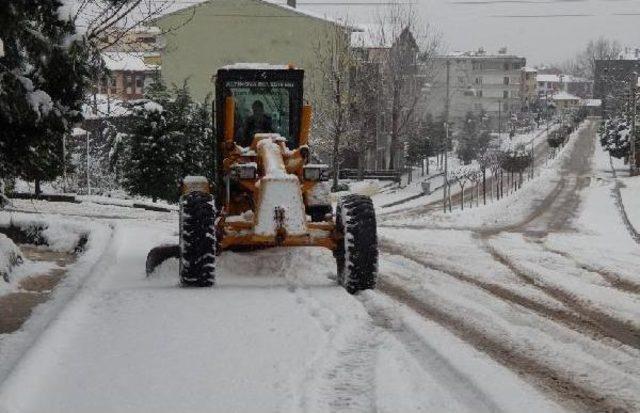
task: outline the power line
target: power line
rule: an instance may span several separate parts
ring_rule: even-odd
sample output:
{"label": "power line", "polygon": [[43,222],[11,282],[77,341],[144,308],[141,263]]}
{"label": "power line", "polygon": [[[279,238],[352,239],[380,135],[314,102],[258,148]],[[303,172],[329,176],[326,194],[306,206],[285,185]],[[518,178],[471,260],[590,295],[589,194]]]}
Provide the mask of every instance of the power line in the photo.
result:
{"label": "power line", "polygon": [[[376,2],[372,1],[352,2],[339,2],[333,1],[331,2],[297,2],[297,5],[314,6],[378,6],[401,5],[415,5],[416,1],[392,1]],[[178,5],[189,5],[202,4],[206,3],[206,0],[182,0],[173,2]],[[145,0],[145,3],[171,3],[171,0]],[[286,3],[269,3],[275,5],[286,6]]]}

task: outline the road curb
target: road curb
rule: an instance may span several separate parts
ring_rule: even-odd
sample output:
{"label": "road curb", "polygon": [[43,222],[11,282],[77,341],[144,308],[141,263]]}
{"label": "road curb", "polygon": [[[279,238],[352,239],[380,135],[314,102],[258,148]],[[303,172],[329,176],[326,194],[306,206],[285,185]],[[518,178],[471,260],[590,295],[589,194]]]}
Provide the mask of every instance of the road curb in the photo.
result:
{"label": "road curb", "polygon": [[611,157],[610,158],[610,164],[612,173],[615,180],[615,185],[612,189],[612,194],[615,200],[617,210],[621,217],[625,226],[629,233],[636,243],[640,244],[640,234],[631,222],[625,209],[620,189],[623,187],[623,183],[618,179]]}

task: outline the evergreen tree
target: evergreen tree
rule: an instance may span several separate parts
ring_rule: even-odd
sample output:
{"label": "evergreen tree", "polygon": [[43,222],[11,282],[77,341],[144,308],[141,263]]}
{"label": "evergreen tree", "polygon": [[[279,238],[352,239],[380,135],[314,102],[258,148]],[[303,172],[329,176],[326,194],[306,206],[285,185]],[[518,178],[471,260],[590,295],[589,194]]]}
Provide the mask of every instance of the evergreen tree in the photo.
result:
{"label": "evergreen tree", "polygon": [[84,41],[76,35],[74,24],[60,12],[63,5],[60,0],[5,0],[0,8],[0,37],[4,44],[5,55],[0,58],[0,176],[18,176],[28,180],[36,180],[36,189],[39,190],[39,180],[52,179],[62,173],[62,136],[69,131],[71,124],[80,119],[80,110],[84,94],[85,82],[89,69],[90,49]]}
{"label": "evergreen tree", "polygon": [[151,197],[154,202],[159,199],[173,201],[177,198],[178,169],[179,159],[177,155],[180,148],[178,142],[168,129],[164,110],[158,103],[147,101],[134,106],[131,132],[126,138],[127,153],[124,161],[123,180],[124,186],[130,193]]}
{"label": "evergreen tree", "polygon": [[466,114],[465,120],[458,138],[457,155],[462,162],[467,165],[480,156],[486,149],[490,139],[489,133],[481,128],[481,118],[477,118],[471,111]]}
{"label": "evergreen tree", "polygon": [[[176,189],[178,181],[187,175],[202,175],[212,179],[214,172],[214,148],[215,142],[212,130],[208,99],[202,104],[193,101],[186,81],[180,88],[174,86],[170,93],[161,81],[156,80],[146,95],[146,100],[135,102],[133,118],[127,134],[117,134],[116,142],[112,147],[110,158],[113,166],[121,165],[124,187],[134,194],[175,201],[177,193]],[[159,104],[150,98],[158,100],[164,104]]]}
{"label": "evergreen tree", "polygon": [[608,151],[611,156],[620,159],[629,157],[631,147],[630,145],[630,141],[631,130],[629,122],[623,117],[614,117],[605,121],[600,132],[600,142],[603,148]]}

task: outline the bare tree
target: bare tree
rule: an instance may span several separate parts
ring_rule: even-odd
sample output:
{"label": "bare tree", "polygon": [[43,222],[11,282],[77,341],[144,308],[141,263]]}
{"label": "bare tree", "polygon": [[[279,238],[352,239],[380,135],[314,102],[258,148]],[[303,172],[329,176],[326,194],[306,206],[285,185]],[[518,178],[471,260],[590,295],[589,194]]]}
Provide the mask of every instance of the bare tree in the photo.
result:
{"label": "bare tree", "polygon": [[472,189],[470,203],[470,207],[473,207],[474,196],[476,202],[476,206],[479,206],[480,188],[480,183],[482,179],[483,175],[480,171],[473,170],[468,173],[468,178],[472,185]]}
{"label": "bare tree", "polygon": [[599,38],[590,40],[582,51],[563,65],[564,70],[575,75],[593,79],[595,75],[595,60],[610,60],[618,57],[622,50],[620,43],[616,40],[608,39],[600,36]]}
{"label": "bare tree", "polygon": [[[154,19],[171,10],[176,5],[176,0],[78,0],[74,9],[69,11],[73,22],[84,30],[84,34],[87,40],[102,49],[107,48],[120,41],[127,33],[136,28],[148,24]],[[110,40],[105,41],[108,35]],[[191,20],[188,17],[185,21]]]}
{"label": "bare tree", "polygon": [[385,105],[384,110],[390,114],[389,134],[390,138],[389,169],[396,169],[399,165],[399,161],[403,158],[399,154],[403,147],[403,142],[407,135],[407,130],[418,123],[414,121],[417,107],[424,95],[423,86],[431,80],[434,66],[432,60],[440,45],[440,37],[426,22],[421,22],[413,7],[404,3],[396,2],[385,9],[385,12],[377,17],[377,26],[371,34],[385,52],[379,54],[378,59],[382,63],[384,76],[383,82]]}
{"label": "bare tree", "polygon": [[317,66],[313,68],[315,82],[311,84],[314,93],[315,119],[314,125],[316,142],[321,150],[330,148],[333,179],[332,187],[334,191],[338,189],[339,167],[346,149],[360,146],[359,151],[363,152],[367,137],[366,130],[363,121],[359,115],[364,104],[365,93],[363,87],[369,83],[367,77],[370,73],[366,69],[362,60],[358,59],[350,45],[350,37],[351,29],[346,25],[330,25],[324,32],[319,33],[318,40],[314,48]]}
{"label": "bare tree", "polygon": [[451,173],[451,178],[456,181],[460,187],[461,191],[461,209],[464,210],[464,205],[465,187],[473,171],[467,166],[462,165]]}

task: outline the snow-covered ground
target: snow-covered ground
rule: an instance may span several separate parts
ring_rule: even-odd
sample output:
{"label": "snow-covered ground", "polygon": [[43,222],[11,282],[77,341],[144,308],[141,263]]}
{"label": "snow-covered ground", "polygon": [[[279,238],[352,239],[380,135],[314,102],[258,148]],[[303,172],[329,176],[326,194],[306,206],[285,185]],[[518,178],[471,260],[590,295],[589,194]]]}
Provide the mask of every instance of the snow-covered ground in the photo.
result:
{"label": "snow-covered ground", "polygon": [[[176,261],[166,261],[151,278],[145,278],[145,255],[151,247],[176,240],[177,215],[95,203],[67,204],[25,201],[10,216],[15,220],[55,222],[49,235],[83,231],[90,234],[86,249],[50,301],[40,306],[20,331],[0,338],[0,412],[126,411],[203,411],[370,411],[393,412],[432,411],[640,411],[640,276],[640,255],[617,210],[612,191],[616,183],[595,143],[595,123],[586,123],[547,170],[516,195],[488,206],[447,215],[414,207],[399,214],[381,216],[379,232],[381,251],[379,289],[351,297],[331,279],[336,265],[330,252],[316,249],[277,249],[248,253],[223,253],[218,260],[218,285],[211,289],[178,288]],[[369,183],[353,186],[355,192],[381,190]],[[7,212],[0,212],[1,224],[11,218]]]}
{"label": "snow-covered ground", "polygon": [[387,254],[381,264],[382,279],[413,299],[428,313],[491,354],[503,362],[551,387],[574,388],[567,398],[580,403],[598,395],[603,398],[597,407],[592,399],[579,409],[604,410],[619,407],[633,411],[640,409],[640,324],[640,277],[634,269],[640,267],[640,254],[617,211],[612,191],[615,184],[608,167],[603,161],[608,158],[597,145],[594,124],[586,124],[571,140],[560,157],[541,176],[524,187],[519,194],[486,207],[449,214],[434,212],[383,219],[381,233],[383,249]]}
{"label": "snow-covered ground", "polygon": [[[514,374],[434,324],[413,315],[405,307],[375,292],[354,299],[332,281],[334,263],[330,253],[315,249],[273,250],[247,254],[223,254],[219,262],[219,285],[213,289],[186,289],[177,287],[177,263],[168,260],[151,278],[144,278],[144,254],[161,240],[173,237],[172,230],[143,221],[127,222],[114,220],[94,230],[111,234],[90,246],[87,253],[94,263],[83,276],[75,280],[77,293],[53,299],[67,302],[12,370],[3,370],[5,379],[0,389],[0,405],[6,412],[131,411],[368,411],[486,411],[559,410],[558,406]],[[0,339],[0,348],[12,347],[12,336]],[[26,331],[45,314],[37,313]],[[437,338],[427,331],[438,331]]]}

